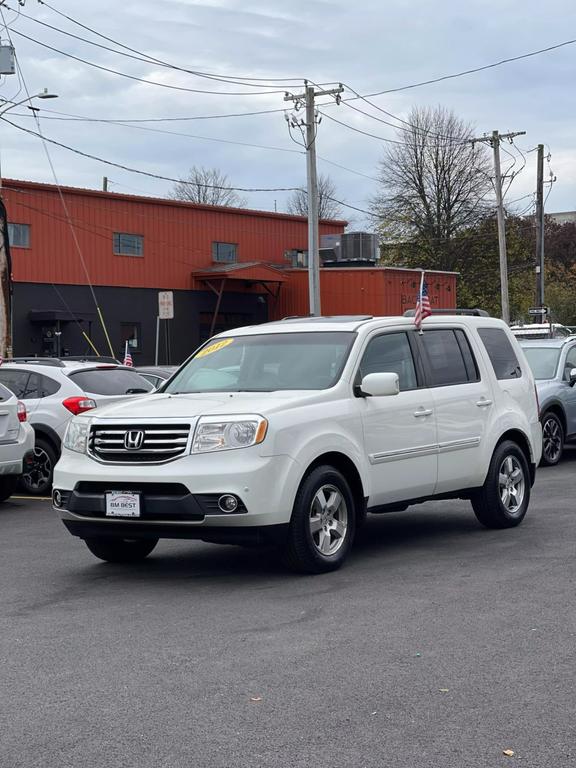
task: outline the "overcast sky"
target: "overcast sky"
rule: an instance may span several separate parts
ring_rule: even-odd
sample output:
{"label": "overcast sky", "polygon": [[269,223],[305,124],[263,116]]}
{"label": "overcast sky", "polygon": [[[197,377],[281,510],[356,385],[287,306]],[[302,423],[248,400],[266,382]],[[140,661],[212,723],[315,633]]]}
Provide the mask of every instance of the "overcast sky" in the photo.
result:
{"label": "overcast sky", "polygon": [[[125,120],[194,117],[285,108],[283,89],[302,90],[296,79],[308,78],[317,83],[341,81],[362,94],[392,89],[487,64],[576,38],[576,3],[572,0],[483,0],[482,4],[451,0],[283,0],[97,0],[48,0],[52,7],[92,29],[140,52],[188,69],[222,75],[296,80],[264,88],[231,85],[131,59],[61,34],[37,23],[43,22],[104,45],[118,47],[77,26],[35,0],[27,0],[17,18],[17,0],[6,0],[4,9],[26,85],[32,94],[46,88],[59,94],[57,101],[36,101],[46,137],[109,160],[168,177],[180,177],[191,165],[217,166],[239,187],[291,187],[305,184],[305,158],[289,136],[283,112],[221,119],[139,123],[139,127],[61,120],[49,110],[92,118]],[[544,142],[551,155],[550,166],[557,177],[547,203],[547,211],[576,210],[576,144],[574,87],[576,44],[464,77],[372,98],[373,103],[402,118],[413,107],[443,105],[474,125],[479,135],[494,130],[527,132],[516,143],[525,152]],[[364,209],[376,187],[372,179],[382,154],[383,140],[362,135],[325,118],[317,136],[318,170],[333,177],[340,199]],[[60,184],[100,188],[105,174],[114,192],[166,195],[171,183],[124,171],[52,146],[50,151]],[[40,140],[4,123],[0,125],[2,175],[52,183],[52,174]],[[398,138],[393,128],[355,111],[345,104],[325,108],[336,119],[382,138]],[[534,191],[536,152],[526,153],[527,164],[508,192],[509,201]],[[287,192],[244,193],[250,207],[285,210]],[[185,89],[218,92],[213,95],[146,84],[92,67],[62,54],[66,53],[135,77]],[[1,98],[16,101],[26,96],[16,75],[0,79]],[[29,111],[21,106],[4,115],[20,126],[35,129]],[[364,103],[351,102],[381,119],[389,118]],[[58,53],[22,37],[19,33],[64,52]],[[358,226],[363,215],[347,211]]]}

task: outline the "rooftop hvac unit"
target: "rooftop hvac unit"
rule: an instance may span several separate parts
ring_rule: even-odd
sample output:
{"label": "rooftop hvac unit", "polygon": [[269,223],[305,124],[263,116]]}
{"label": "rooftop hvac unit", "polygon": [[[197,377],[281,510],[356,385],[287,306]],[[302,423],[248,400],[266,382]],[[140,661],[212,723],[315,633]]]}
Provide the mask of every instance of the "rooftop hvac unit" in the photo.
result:
{"label": "rooftop hvac unit", "polygon": [[341,237],[340,250],[339,259],[345,261],[354,261],[358,260],[363,261],[376,262],[378,258],[378,238],[376,234],[365,232],[352,232],[344,233]]}

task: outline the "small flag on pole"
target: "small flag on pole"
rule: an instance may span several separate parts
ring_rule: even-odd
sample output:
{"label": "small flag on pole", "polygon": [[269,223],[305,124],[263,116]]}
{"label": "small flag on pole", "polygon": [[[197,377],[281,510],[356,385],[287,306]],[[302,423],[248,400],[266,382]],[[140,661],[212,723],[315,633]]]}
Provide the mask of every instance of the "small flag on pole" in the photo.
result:
{"label": "small flag on pole", "polygon": [[126,340],[125,347],[125,352],[124,356],[123,365],[131,367],[133,367],[133,362],[131,354],[129,348],[129,344],[128,340]]}
{"label": "small flag on pole", "polygon": [[428,293],[428,288],[427,283],[424,282],[424,278],[425,272],[422,270],[420,286],[415,310],[414,321],[415,325],[418,330],[421,330],[422,321],[432,314]]}

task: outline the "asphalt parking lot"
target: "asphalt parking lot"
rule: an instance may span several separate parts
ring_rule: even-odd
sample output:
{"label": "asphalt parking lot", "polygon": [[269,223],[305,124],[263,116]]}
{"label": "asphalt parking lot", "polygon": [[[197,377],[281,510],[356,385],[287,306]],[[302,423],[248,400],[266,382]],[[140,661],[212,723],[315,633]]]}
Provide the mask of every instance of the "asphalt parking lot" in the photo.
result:
{"label": "asphalt parking lot", "polygon": [[229,767],[336,768],[453,768],[513,765],[562,768],[576,764],[575,672],[576,624],[574,589],[576,541],[576,453],[572,452],[558,468],[540,469],[527,519],[518,529],[500,532],[482,530],[465,502],[435,502],[369,520],[346,567],[335,574],[300,578],[283,571],[271,553],[192,542],[162,542],[144,565],[119,566],[100,563],[62,527],[46,501],[15,499],[0,506],[0,765],[4,768],[222,768]]}

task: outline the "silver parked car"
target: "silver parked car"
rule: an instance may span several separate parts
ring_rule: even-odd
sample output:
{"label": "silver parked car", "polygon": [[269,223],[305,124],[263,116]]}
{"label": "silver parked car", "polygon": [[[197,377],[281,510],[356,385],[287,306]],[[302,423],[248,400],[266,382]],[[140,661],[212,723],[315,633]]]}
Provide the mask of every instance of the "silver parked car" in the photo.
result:
{"label": "silver parked car", "polygon": [[565,442],[576,439],[576,362],[576,335],[565,338],[529,340],[521,340],[521,345],[534,375],[538,394],[543,432],[543,446],[542,465],[556,465],[561,459]]}

